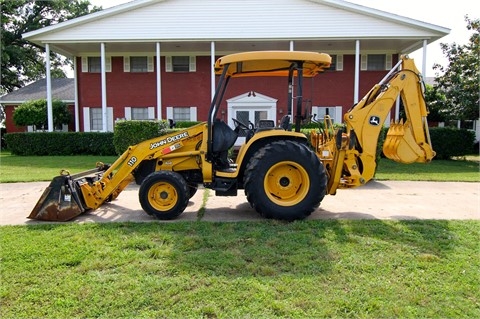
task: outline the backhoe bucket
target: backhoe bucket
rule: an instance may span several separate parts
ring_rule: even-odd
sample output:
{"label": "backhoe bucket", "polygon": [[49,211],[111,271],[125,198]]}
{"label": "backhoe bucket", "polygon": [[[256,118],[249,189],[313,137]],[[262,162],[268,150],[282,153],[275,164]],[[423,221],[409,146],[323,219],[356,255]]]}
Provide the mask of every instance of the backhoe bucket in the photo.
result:
{"label": "backhoe bucket", "polygon": [[432,149],[430,144],[425,141],[425,142],[418,143],[415,138],[408,122],[404,123],[402,121],[395,123],[391,123],[383,147],[383,152],[386,157],[397,162],[409,164],[415,162],[421,162],[423,163],[431,161],[435,154]]}

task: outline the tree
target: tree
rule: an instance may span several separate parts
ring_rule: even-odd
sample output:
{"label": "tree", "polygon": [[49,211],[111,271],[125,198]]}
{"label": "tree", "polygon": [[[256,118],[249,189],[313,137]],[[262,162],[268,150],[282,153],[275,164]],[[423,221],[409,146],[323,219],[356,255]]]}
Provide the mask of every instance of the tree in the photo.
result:
{"label": "tree", "polygon": [[444,95],[444,100],[440,100],[436,101],[439,105],[441,112],[446,113],[450,119],[463,120],[473,120],[479,118],[480,96],[480,19],[471,20],[465,15],[465,20],[467,23],[467,29],[473,31],[468,43],[464,45],[459,45],[455,43],[449,44],[442,43],[441,48],[449,61],[446,68],[436,63],[433,68],[443,74],[436,73],[436,84],[434,88],[440,96]]}
{"label": "tree", "polygon": [[[0,95],[8,93],[17,88],[23,87],[26,83],[45,77],[45,49],[22,38],[22,34],[55,24],[102,9],[94,6],[90,11],[91,6],[88,0],[45,0],[41,1],[29,0],[9,0],[0,2],[2,31],[1,38],[1,74]],[[51,51],[50,57],[52,70],[52,77],[66,77],[61,67],[71,63],[64,57]]]}
{"label": "tree", "polygon": [[445,122],[448,118],[448,114],[445,113],[444,104],[445,106],[445,96],[442,94],[432,86],[427,84],[425,87],[425,100],[429,111],[428,120],[432,122]]}
{"label": "tree", "polygon": [[[47,102],[44,98],[39,100],[29,101],[22,104],[14,110],[13,117],[14,124],[18,126],[27,126],[31,125],[39,129],[45,129],[48,123],[47,114]],[[71,115],[65,102],[57,100],[52,101],[53,119],[55,128],[65,124],[69,124],[71,120]]]}

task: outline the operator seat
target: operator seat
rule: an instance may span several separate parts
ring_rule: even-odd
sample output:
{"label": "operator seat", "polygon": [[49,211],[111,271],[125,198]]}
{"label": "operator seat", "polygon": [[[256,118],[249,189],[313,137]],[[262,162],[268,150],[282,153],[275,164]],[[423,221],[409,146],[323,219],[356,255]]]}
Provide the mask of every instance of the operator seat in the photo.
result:
{"label": "operator seat", "polygon": [[232,129],[224,122],[219,119],[215,119],[212,128],[212,146],[213,158],[214,164],[216,168],[221,170],[230,168],[230,164],[228,160],[228,153],[229,149],[233,146],[238,136],[238,132],[237,132]]}

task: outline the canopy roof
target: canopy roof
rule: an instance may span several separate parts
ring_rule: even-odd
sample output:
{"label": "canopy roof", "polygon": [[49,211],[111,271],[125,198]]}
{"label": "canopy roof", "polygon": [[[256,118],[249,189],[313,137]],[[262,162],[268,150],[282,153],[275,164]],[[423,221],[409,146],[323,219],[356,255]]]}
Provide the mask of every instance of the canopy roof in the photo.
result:
{"label": "canopy roof", "polygon": [[303,77],[313,77],[319,73],[330,67],[331,61],[331,57],[327,54],[323,53],[299,51],[254,51],[232,54],[228,55],[218,59],[215,64],[215,71],[217,75],[222,74],[225,67],[229,67],[226,73],[226,77],[259,76],[287,76],[291,67],[292,63],[298,62],[302,63],[303,73]]}

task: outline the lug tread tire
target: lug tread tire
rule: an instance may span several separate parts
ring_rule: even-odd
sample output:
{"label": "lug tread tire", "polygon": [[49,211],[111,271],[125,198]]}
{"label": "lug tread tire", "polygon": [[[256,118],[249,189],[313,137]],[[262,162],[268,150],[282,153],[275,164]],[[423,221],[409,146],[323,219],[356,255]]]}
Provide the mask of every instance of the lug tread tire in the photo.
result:
{"label": "lug tread tire", "polygon": [[[273,142],[260,149],[252,158],[246,167],[244,184],[245,186],[245,193],[250,204],[260,215],[266,218],[291,221],[304,219],[310,215],[318,207],[326,194],[327,178],[324,167],[314,152],[305,145],[291,140]],[[281,162],[293,162],[305,169],[308,175],[310,186],[308,192],[302,200],[292,206],[279,205],[271,200],[266,193],[264,185],[265,177],[270,168]]]}
{"label": "lug tread tire", "polygon": [[[187,184],[184,178],[178,173],[170,171],[159,171],[149,174],[143,181],[139,190],[139,201],[144,211],[148,214],[155,217],[160,220],[171,220],[177,218],[184,211],[188,204],[190,196],[190,192]],[[173,207],[165,211],[156,209],[151,203],[149,197],[149,190],[159,184],[160,183],[166,183],[175,189],[177,200]]]}

